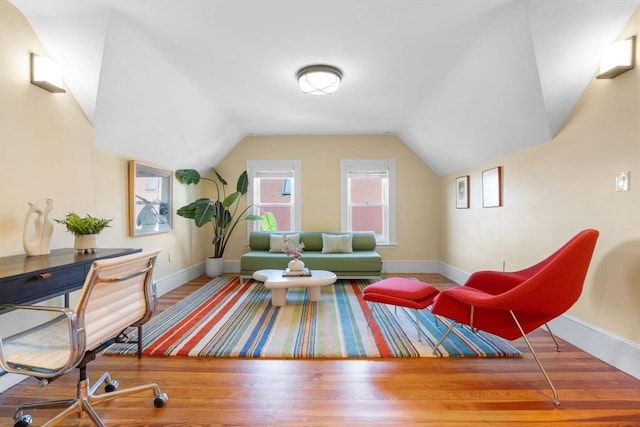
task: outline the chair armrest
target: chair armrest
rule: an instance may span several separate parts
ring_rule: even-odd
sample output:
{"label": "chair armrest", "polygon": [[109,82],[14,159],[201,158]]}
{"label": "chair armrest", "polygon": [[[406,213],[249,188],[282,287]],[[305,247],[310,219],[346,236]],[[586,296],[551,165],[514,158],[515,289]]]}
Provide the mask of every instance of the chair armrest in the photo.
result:
{"label": "chair armrest", "polygon": [[64,315],[66,327],[65,331],[68,335],[69,351],[65,361],[55,368],[38,366],[31,363],[28,359],[12,353],[7,354],[7,347],[14,345],[12,341],[20,340],[23,342],[27,342],[30,335],[35,331],[46,329],[46,325],[53,324],[60,324],[62,321],[55,322],[57,319],[41,324],[12,336],[5,339],[5,343],[0,336],[0,367],[7,372],[16,374],[32,376],[40,379],[57,377],[75,366],[77,362],[83,355],[80,347],[84,340],[84,330],[78,328],[78,319],[75,311],[66,307],[19,305],[0,305],[0,308],[15,310],[24,310],[57,313],[59,314],[58,319]]}
{"label": "chair armrest", "polygon": [[519,274],[519,272],[505,272],[484,270],[486,271],[478,271],[473,273],[463,286],[474,288],[493,295],[499,295],[512,289],[526,280],[528,278]]}
{"label": "chair armrest", "polygon": [[64,314],[70,317],[71,315],[75,316],[75,311],[69,308],[64,307],[48,306],[26,305],[21,305],[1,304],[0,309],[19,310],[29,310],[42,311],[59,312]]}

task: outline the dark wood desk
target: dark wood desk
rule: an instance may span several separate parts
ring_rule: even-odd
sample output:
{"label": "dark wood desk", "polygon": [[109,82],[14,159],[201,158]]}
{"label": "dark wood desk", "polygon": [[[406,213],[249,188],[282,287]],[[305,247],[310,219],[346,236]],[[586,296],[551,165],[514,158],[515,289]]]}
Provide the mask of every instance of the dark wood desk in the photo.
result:
{"label": "dark wood desk", "polygon": [[32,304],[62,295],[66,296],[65,302],[68,306],[68,293],[81,288],[92,263],[96,260],[115,257],[140,252],[142,249],[98,249],[96,253],[90,254],[77,254],[74,249],[58,249],[53,251],[48,255],[34,256],[18,255],[6,257],[0,257],[0,304]]}

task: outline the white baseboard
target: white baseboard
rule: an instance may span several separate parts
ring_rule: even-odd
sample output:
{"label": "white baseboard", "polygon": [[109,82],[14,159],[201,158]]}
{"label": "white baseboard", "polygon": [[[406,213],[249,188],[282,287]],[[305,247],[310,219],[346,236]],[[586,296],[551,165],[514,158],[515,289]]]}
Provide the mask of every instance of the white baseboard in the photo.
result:
{"label": "white baseboard", "polygon": [[438,273],[457,284],[464,284],[470,275],[470,274],[460,269],[447,264],[440,262],[439,267]]}
{"label": "white baseboard", "polygon": [[5,373],[4,371],[0,370],[0,393],[21,382],[29,378],[23,375]]}
{"label": "white baseboard", "polygon": [[589,324],[569,315],[564,315],[549,322],[552,332],[557,336],[599,359],[620,370],[640,380],[640,345],[613,334],[600,328]]}
{"label": "white baseboard", "polygon": [[387,274],[400,273],[439,273],[439,261],[383,261],[383,267],[382,272]]}
{"label": "white baseboard", "polygon": [[159,279],[156,279],[156,285],[157,295],[161,296],[200,276],[205,273],[205,264],[202,262]]}

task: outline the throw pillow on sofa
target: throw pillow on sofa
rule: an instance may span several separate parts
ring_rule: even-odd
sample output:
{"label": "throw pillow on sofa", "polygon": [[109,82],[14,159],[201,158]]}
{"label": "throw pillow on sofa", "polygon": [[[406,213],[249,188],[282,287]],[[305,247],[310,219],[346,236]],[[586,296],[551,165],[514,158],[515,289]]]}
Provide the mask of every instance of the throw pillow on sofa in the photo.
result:
{"label": "throw pillow on sofa", "polygon": [[322,233],[323,244],[322,253],[352,253],[352,234],[341,234],[337,235]]}
{"label": "throw pillow on sofa", "polygon": [[275,234],[270,234],[270,247],[269,252],[275,253],[279,253],[283,252],[284,246],[284,241],[285,235],[289,239],[291,246],[296,247],[298,246],[300,239],[300,234],[291,234],[287,235]]}

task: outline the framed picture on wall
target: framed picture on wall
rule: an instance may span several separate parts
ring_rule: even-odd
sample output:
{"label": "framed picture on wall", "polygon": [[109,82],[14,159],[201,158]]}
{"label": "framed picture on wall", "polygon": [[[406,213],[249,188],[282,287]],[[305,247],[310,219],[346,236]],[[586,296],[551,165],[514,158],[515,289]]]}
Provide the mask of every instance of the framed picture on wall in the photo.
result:
{"label": "framed picture on wall", "polygon": [[169,232],[172,228],[172,193],[173,175],[171,171],[137,161],[132,159],[129,163],[129,235],[132,237],[150,234]]}
{"label": "framed picture on wall", "polygon": [[494,167],[494,168],[486,170],[482,172],[483,203],[483,207],[498,207],[502,206],[502,167]]}
{"label": "framed picture on wall", "polygon": [[469,175],[467,175],[456,178],[456,189],[455,187],[456,195],[456,208],[461,209],[468,209],[470,197],[469,192],[469,182],[470,178]]}

